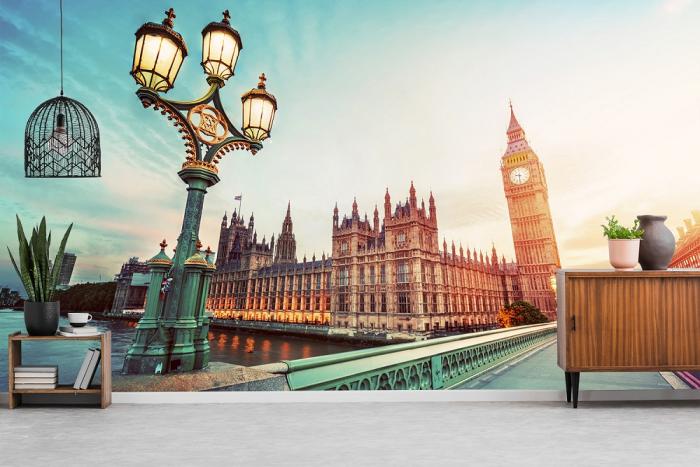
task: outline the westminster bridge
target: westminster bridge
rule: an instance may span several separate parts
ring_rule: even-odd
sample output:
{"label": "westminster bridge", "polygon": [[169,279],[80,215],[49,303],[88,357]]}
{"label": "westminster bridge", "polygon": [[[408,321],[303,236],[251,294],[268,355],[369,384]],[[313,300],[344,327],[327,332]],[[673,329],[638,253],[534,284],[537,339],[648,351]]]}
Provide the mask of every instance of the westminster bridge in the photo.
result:
{"label": "westminster bridge", "polygon": [[556,323],[547,323],[520,327],[480,332],[339,353],[295,360],[290,360],[254,367],[265,372],[284,376],[288,390],[422,390],[451,389],[494,368],[535,349],[549,345],[556,340]]}

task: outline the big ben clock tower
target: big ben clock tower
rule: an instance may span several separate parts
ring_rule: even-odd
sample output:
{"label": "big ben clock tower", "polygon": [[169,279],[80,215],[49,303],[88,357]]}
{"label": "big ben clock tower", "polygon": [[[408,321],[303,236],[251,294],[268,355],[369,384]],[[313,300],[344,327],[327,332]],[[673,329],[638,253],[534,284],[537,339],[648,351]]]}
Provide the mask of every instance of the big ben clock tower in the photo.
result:
{"label": "big ben clock tower", "polygon": [[507,132],[508,146],[501,160],[501,169],[511,224],[515,252],[524,300],[528,301],[537,307],[551,319],[556,318],[556,298],[553,286],[555,270],[560,267],[560,262],[549,205],[547,185],[543,165],[526,140],[525,133],[516,118],[511,104],[510,122]]}

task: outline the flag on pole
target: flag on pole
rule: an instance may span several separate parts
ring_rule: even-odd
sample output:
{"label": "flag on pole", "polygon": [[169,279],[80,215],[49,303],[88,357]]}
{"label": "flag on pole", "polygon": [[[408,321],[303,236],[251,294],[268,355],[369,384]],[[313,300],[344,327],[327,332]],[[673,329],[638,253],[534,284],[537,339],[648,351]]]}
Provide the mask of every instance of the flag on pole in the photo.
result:
{"label": "flag on pole", "polygon": [[242,199],[242,194],[240,195],[236,195],[234,198],[235,201],[241,201]]}

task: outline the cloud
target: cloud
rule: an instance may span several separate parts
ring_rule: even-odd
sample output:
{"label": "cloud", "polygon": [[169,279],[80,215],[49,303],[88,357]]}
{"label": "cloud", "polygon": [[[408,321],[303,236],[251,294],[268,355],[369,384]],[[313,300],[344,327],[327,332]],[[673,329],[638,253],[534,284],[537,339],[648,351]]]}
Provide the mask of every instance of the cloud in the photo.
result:
{"label": "cloud", "polygon": [[693,4],[694,0],[664,0],[661,5],[661,9],[666,13],[671,14],[677,14],[682,12],[686,10]]}

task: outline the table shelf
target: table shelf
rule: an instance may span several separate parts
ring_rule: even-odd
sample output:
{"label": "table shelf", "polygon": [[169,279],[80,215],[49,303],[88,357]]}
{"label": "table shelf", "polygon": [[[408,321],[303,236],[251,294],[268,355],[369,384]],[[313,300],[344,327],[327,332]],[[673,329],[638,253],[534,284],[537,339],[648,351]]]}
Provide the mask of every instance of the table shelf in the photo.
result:
{"label": "table shelf", "polygon": [[[111,381],[111,331],[107,331],[98,335],[69,337],[60,335],[52,336],[31,336],[22,334],[18,331],[8,336],[8,367],[9,379],[8,392],[9,408],[12,409],[22,405],[22,395],[38,394],[45,395],[72,395],[79,396],[91,394],[100,396],[100,408],[107,408],[111,403],[112,386]],[[29,341],[76,341],[99,341],[101,354],[100,364],[101,380],[102,384],[98,386],[93,386],[86,389],[74,389],[72,385],[60,385],[52,389],[14,389],[14,367],[22,365],[22,343]]]}

